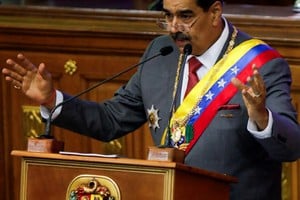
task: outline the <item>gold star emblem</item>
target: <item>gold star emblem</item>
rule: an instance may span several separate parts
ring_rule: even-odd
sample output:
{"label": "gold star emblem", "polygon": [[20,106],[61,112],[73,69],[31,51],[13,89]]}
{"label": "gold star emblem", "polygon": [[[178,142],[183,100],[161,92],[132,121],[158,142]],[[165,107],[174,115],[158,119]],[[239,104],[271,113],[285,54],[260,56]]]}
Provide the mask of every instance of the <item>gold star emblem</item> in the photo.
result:
{"label": "gold star emblem", "polygon": [[148,114],[149,126],[151,128],[154,130],[157,128],[160,128],[158,121],[162,118],[159,118],[158,113],[159,110],[154,108],[154,105],[152,105],[150,109],[147,109]]}

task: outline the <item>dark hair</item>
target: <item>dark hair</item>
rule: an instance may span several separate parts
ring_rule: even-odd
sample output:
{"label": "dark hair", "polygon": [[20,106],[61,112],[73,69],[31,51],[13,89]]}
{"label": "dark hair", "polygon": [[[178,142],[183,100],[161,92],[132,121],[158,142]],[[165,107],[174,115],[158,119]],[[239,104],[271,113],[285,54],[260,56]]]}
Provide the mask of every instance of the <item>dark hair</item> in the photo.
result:
{"label": "dark hair", "polygon": [[163,9],[163,0],[155,0],[155,1],[151,3],[148,7],[149,10],[153,10],[160,11]]}
{"label": "dark hair", "polygon": [[[219,1],[223,4],[223,0],[195,0],[198,6],[202,8],[203,8],[204,11],[208,11],[208,10],[210,7],[214,2]],[[148,8],[150,10],[155,10],[159,11],[163,9],[163,0],[156,0],[150,4]]]}
{"label": "dark hair", "polygon": [[208,11],[208,10],[213,3],[217,1],[220,1],[223,5],[223,0],[195,0],[197,1],[197,5],[202,8],[203,8],[204,11]]}

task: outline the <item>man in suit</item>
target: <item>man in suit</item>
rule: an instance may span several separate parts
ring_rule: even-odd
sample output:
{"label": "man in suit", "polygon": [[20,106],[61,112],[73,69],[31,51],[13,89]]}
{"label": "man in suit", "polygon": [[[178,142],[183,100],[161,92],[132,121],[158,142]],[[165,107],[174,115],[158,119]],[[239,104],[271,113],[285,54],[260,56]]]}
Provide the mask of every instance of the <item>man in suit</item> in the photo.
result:
{"label": "man in suit", "polygon": [[[261,41],[254,39],[237,29],[222,16],[223,2],[218,0],[163,0],[163,16],[159,24],[171,34],[158,37],[151,42],[143,55],[142,60],[149,58],[158,52],[163,47],[171,45],[175,50],[169,55],[156,58],[140,66],[129,82],[118,90],[113,98],[102,103],[85,101],[78,99],[66,104],[55,111],[53,117],[54,124],[103,141],[108,141],[126,135],[148,121],[155,145],[171,145],[185,151],[185,164],[238,177],[238,182],[231,187],[230,199],[235,200],[281,199],[281,162],[294,160],[300,157],[300,131],[296,118],[296,114],[291,102],[290,92],[291,76],[288,64],[280,56],[276,51]],[[17,62],[11,59],[6,60],[9,67],[2,70],[7,80],[17,89],[21,89],[29,97],[41,104],[43,117],[47,119],[47,112],[63,100],[71,97],[53,88],[51,76],[43,63],[36,67],[23,55],[19,53]],[[199,64],[193,75],[189,73],[190,59]],[[187,55],[187,62],[182,64],[185,56],[184,51],[188,43],[192,46],[191,55]],[[192,79],[196,80],[196,84],[187,94],[186,90],[190,87]]]}

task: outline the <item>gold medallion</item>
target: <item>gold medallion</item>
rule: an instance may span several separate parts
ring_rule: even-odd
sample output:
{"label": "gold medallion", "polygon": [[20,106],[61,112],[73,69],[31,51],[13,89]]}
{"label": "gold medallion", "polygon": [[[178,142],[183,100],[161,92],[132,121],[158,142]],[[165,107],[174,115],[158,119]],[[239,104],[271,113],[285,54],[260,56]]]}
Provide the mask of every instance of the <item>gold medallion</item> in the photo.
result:
{"label": "gold medallion", "polygon": [[159,124],[159,120],[162,119],[158,116],[158,112],[159,110],[154,108],[154,105],[152,105],[150,109],[147,109],[148,113],[149,127],[153,129],[154,131],[156,128],[160,128]]}

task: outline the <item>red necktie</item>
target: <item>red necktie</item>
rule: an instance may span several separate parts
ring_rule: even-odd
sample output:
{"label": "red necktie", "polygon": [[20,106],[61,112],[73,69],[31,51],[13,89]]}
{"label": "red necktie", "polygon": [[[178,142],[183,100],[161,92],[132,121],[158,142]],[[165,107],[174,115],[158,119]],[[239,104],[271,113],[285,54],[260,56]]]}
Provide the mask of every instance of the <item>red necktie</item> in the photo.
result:
{"label": "red necktie", "polygon": [[188,60],[189,67],[188,80],[187,88],[185,94],[186,97],[187,95],[190,91],[197,83],[199,80],[196,72],[202,65],[202,63],[194,56]]}

